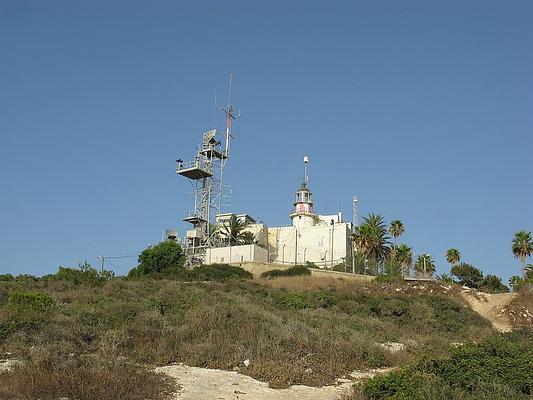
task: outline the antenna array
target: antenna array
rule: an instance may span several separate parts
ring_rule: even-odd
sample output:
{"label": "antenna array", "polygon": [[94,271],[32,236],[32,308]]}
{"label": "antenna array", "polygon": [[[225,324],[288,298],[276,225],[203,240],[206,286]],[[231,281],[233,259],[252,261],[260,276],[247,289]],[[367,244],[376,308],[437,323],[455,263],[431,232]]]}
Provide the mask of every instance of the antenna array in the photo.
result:
{"label": "antenna array", "polygon": [[[194,209],[188,212],[183,221],[193,224],[193,229],[187,231],[185,248],[189,265],[202,262],[206,248],[219,245],[212,225],[215,223],[217,215],[221,213],[223,199],[228,197],[224,192],[223,175],[225,167],[230,156],[230,144],[232,137],[232,122],[240,117],[235,114],[231,102],[232,74],[229,75],[228,104],[224,107],[216,107],[226,115],[226,128],[224,133],[219,132],[215,129],[205,132],[202,137],[202,144],[197,150],[194,160],[189,162],[184,162],[180,159],[177,160],[177,173],[187,178],[193,186],[194,204]],[[221,136],[221,140],[216,139]]]}

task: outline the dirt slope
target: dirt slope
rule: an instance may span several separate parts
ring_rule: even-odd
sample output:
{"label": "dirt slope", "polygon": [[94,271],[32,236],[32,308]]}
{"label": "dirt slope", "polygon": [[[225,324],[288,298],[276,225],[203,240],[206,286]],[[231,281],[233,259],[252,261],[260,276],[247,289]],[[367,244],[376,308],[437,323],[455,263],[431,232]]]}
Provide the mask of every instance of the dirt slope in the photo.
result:
{"label": "dirt slope", "polygon": [[512,330],[512,325],[506,312],[506,307],[513,298],[515,294],[511,293],[491,294],[477,292],[466,288],[461,294],[468,303],[472,309],[491,322],[494,328],[502,332],[508,332]]}
{"label": "dirt slope", "polygon": [[378,370],[371,372],[355,372],[350,375],[350,379],[340,379],[338,386],[311,387],[300,385],[295,385],[285,389],[275,389],[269,388],[267,383],[262,382],[236,372],[193,367],[180,364],[158,367],[157,372],[162,372],[176,379],[180,388],[173,398],[177,400],[203,400],[207,399],[242,400],[260,399],[265,400],[282,400],[286,399],[307,400],[337,400],[352,387],[353,383],[359,380],[371,377],[386,370]]}

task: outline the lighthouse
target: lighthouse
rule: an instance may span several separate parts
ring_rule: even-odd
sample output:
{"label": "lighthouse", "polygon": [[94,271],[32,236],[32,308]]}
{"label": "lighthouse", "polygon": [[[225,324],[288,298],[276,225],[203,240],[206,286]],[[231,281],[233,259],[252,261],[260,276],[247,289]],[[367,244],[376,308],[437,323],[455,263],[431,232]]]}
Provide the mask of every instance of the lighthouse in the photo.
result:
{"label": "lighthouse", "polygon": [[306,154],[304,157],[304,176],[302,184],[296,193],[296,196],[294,205],[294,209],[290,216],[292,220],[292,225],[297,228],[304,227],[311,227],[315,225],[319,217],[314,212],[313,205],[312,194],[308,187],[307,165],[309,162],[309,158]]}

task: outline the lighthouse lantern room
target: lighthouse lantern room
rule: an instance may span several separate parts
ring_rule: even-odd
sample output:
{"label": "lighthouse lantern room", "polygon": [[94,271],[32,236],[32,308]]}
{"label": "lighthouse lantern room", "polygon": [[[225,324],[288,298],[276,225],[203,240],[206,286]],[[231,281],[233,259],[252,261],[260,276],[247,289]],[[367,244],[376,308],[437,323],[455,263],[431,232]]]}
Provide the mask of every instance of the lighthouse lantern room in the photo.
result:
{"label": "lighthouse lantern room", "polygon": [[304,156],[304,177],[302,185],[296,193],[296,197],[294,205],[294,211],[289,215],[292,220],[292,225],[296,228],[314,226],[319,217],[314,213],[313,206],[312,194],[307,185],[308,182],[307,167],[309,160],[308,156]]}

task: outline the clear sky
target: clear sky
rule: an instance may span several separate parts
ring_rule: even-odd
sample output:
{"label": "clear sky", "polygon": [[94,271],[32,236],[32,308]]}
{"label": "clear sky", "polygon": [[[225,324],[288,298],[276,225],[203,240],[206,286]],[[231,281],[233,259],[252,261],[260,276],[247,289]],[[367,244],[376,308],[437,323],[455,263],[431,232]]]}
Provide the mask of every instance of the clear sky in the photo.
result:
{"label": "clear sky", "polygon": [[[359,196],[361,217],[372,212],[403,221],[407,233],[401,238],[419,253],[428,252],[436,258],[439,273],[450,270],[443,256],[448,247],[458,247],[466,261],[505,278],[520,271],[510,249],[514,231],[533,228],[533,1],[269,1],[261,2],[141,1],[0,1],[0,273],[52,273],[60,266],[75,266],[84,259],[97,266],[96,255],[130,255],[159,240],[162,228],[187,228],[181,219],[192,206],[189,182],[175,174],[175,158],[191,159],[203,131],[223,125],[223,116],[214,110],[214,94],[225,99],[229,71],[234,72],[234,99],[242,114],[225,182],[233,186],[232,211],[248,213],[270,225],[288,224],[294,193],[301,181],[303,154],[310,155],[309,176],[317,211],[333,213],[341,209],[349,221],[352,192]],[[112,260],[118,274],[135,265],[135,258]]]}

